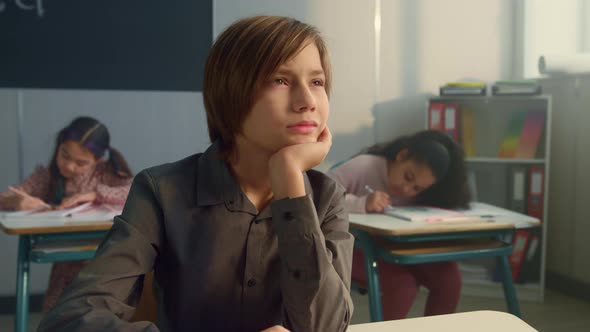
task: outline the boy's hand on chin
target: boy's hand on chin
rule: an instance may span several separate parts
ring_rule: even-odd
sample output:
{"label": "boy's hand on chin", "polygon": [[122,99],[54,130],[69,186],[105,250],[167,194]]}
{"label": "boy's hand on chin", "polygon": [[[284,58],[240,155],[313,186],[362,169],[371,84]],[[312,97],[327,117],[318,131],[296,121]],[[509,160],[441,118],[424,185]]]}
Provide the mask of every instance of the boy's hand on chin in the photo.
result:
{"label": "boy's hand on chin", "polygon": [[305,195],[305,191],[302,172],[306,171],[320,164],[325,158],[328,153],[332,143],[332,136],[328,127],[326,126],[318,138],[317,142],[296,144],[284,147],[271,156],[269,163],[269,169],[272,189],[275,199],[300,197]]}
{"label": "boy's hand on chin", "polygon": [[332,136],[328,127],[326,126],[318,138],[316,142],[296,144],[284,147],[278,151],[270,158],[269,163],[270,168],[283,166],[294,167],[302,172],[310,169],[320,164],[326,157],[330,149],[332,142]]}

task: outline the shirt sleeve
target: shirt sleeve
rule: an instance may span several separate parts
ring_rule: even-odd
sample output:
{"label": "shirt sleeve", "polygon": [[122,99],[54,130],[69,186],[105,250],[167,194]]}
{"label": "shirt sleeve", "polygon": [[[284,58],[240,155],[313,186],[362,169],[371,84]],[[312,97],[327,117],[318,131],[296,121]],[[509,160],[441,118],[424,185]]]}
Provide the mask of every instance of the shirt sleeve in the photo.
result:
{"label": "shirt sleeve", "polygon": [[[37,166],[31,175],[30,175],[20,184],[16,186],[16,188],[26,192],[30,195],[41,199],[46,200],[49,189],[49,184],[50,176],[49,169],[43,166]],[[0,193],[0,210],[14,209],[12,208],[14,207],[6,205],[5,199],[13,194],[9,191],[4,192]]]}
{"label": "shirt sleeve", "polygon": [[113,226],[103,242],[98,249],[94,260],[84,267],[64,292],[53,309],[49,311],[39,325],[38,331],[143,331],[159,331],[156,326],[149,322],[127,322],[133,314],[142,291],[144,275],[152,270],[161,241],[161,227],[162,213],[156,198],[154,187],[148,172],[144,171],[137,176],[132,186],[130,194],[121,216],[115,217]]}
{"label": "shirt sleeve", "polygon": [[132,178],[123,178],[110,174],[105,171],[102,175],[96,189],[97,198],[95,202],[100,203],[116,205],[123,205],[125,202],[129,193],[130,188],[132,180]]}
{"label": "shirt sleeve", "polygon": [[354,193],[355,189],[353,184],[354,180],[358,175],[356,169],[348,166],[351,164],[346,164],[331,170],[327,173],[331,177],[337,182],[343,186],[346,192],[345,199],[345,206],[349,213],[366,213],[366,205],[367,195],[355,195]]}
{"label": "shirt sleeve", "polygon": [[292,199],[284,199],[271,203],[273,224],[278,237],[279,252],[282,264],[281,271],[281,290],[283,297],[284,326],[288,329],[294,331],[345,331],[349,324],[353,309],[350,293],[350,281],[354,238],[348,231],[348,217],[343,204],[344,199],[342,190],[332,182],[334,191],[321,199],[318,209],[314,206],[314,202],[309,195]]}

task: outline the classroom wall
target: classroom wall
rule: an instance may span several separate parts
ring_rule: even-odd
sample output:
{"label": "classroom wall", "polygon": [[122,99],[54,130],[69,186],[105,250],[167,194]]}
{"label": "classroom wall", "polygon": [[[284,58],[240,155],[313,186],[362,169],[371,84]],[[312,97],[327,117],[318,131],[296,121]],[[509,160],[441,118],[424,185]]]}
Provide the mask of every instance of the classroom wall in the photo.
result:
{"label": "classroom wall", "polygon": [[419,1],[381,1],[382,24],[379,83],[377,101],[374,108],[376,137],[379,141],[390,139],[400,134],[407,134],[425,126],[424,113],[427,97],[432,94],[438,94],[438,87],[447,82],[462,79],[476,79],[488,81],[512,78],[514,63],[518,50],[513,47],[516,9],[515,3],[508,0],[486,1],[452,0],[439,1],[433,0]]}
{"label": "classroom wall", "polygon": [[[213,9],[214,35],[219,33],[236,18],[258,14],[289,15],[317,26],[325,37],[331,52],[334,72],[334,87],[331,99],[332,116],[329,123],[334,135],[333,146],[325,165],[347,158],[369,144],[421,129],[424,125],[424,110],[427,96],[437,92],[438,85],[448,81],[469,77],[490,80],[509,78],[512,65],[512,40],[513,4],[508,0],[499,0],[473,3],[469,0],[423,1],[402,0],[366,1],[311,0],[301,1],[279,0],[215,0]],[[208,142],[200,93],[120,91],[22,90],[24,122],[27,134],[23,142],[25,174],[37,164],[47,162],[54,131],[76,114],[89,114],[97,117],[106,123],[112,131],[114,146],[122,150],[135,172],[150,165],[174,160],[205,148]],[[0,89],[0,126],[3,139],[0,145],[4,172],[0,173],[0,186],[18,182],[18,159],[16,153],[16,91]],[[9,273],[0,273],[0,296],[13,294],[15,287],[14,270],[16,251],[16,239],[0,233],[0,251],[7,254],[0,257],[0,266]],[[33,264],[31,288],[33,293],[42,293],[46,287],[48,266]],[[375,40],[375,7],[380,4],[381,36]]]}

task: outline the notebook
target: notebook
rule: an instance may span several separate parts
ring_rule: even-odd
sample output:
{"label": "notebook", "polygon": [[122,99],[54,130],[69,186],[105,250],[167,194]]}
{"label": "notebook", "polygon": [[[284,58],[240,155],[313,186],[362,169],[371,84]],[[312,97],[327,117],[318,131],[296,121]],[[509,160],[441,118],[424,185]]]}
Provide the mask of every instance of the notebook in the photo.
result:
{"label": "notebook", "polygon": [[29,210],[9,212],[4,212],[2,216],[5,218],[18,217],[41,217],[45,218],[50,217],[63,217],[68,216],[88,210],[92,209],[92,202],[87,202],[71,208],[59,210],[49,210],[44,207],[40,207],[35,209]]}
{"label": "notebook", "polygon": [[11,212],[5,211],[4,212],[0,211],[0,217],[5,220],[20,220],[24,219],[28,220],[35,219],[48,219],[76,217],[76,219],[87,219],[91,220],[96,219],[111,219],[115,216],[121,214],[122,210],[122,206],[117,206],[105,204],[96,205],[91,202],[85,203],[69,209],[57,210],[36,209],[32,210]]}
{"label": "notebook", "polygon": [[385,209],[384,213],[391,216],[404,220],[414,222],[414,221],[438,223],[439,222],[476,222],[489,221],[493,219],[494,215],[482,215],[470,213],[465,213],[460,211],[443,209],[434,207],[422,206],[400,206],[398,207],[389,207]]}

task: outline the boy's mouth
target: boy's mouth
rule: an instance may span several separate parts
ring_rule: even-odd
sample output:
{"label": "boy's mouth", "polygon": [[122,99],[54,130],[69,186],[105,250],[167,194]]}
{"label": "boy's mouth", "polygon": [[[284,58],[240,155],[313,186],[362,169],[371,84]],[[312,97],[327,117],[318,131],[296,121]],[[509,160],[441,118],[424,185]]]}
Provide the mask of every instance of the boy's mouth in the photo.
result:
{"label": "boy's mouth", "polygon": [[312,133],[316,130],[318,126],[316,122],[314,121],[301,121],[291,125],[286,126],[289,130],[299,134],[308,134]]}

